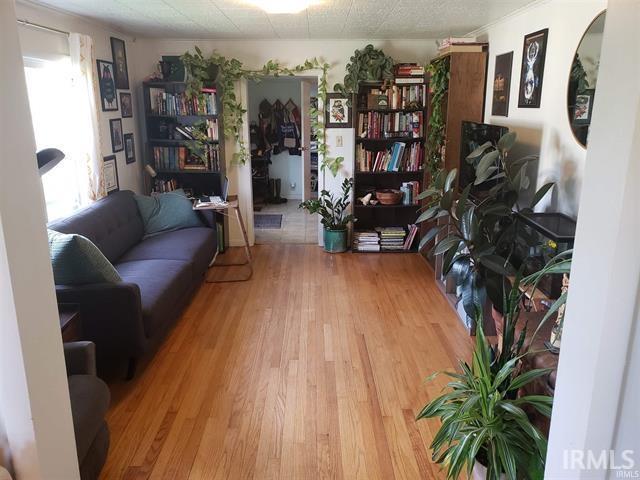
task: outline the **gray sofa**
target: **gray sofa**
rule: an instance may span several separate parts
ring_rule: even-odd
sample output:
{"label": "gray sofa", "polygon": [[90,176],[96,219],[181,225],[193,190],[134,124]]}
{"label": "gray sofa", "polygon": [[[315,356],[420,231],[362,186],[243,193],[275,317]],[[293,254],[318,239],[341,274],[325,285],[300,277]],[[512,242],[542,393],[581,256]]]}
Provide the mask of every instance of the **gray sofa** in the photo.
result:
{"label": "gray sofa", "polygon": [[80,234],[90,239],[116,268],[123,281],[117,284],[94,284],[78,286],[56,285],[58,302],[79,304],[83,339],[95,342],[99,370],[116,360],[125,359],[129,361],[128,377],[133,376],[137,359],[161,341],[201,282],[217,248],[217,235],[214,221],[203,222],[203,226],[163,233],[143,240],[144,228],[132,191],[118,191],[65,219],[48,224],[48,228],[59,232]]}

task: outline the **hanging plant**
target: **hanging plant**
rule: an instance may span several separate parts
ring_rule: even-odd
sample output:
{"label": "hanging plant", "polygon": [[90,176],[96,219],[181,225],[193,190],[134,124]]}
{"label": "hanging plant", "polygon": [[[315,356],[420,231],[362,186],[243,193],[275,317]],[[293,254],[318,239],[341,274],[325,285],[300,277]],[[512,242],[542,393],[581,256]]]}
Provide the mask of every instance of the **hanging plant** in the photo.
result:
{"label": "hanging plant", "polygon": [[[188,72],[187,95],[192,96],[201,95],[203,86],[216,82],[220,88],[220,96],[222,107],[222,118],[225,137],[233,139],[238,145],[238,151],[233,155],[232,163],[244,164],[250,159],[250,155],[242,138],[243,116],[246,112],[235,93],[235,83],[242,79],[258,81],[265,77],[293,76],[311,70],[322,70],[318,88],[318,97],[324,106],[327,95],[327,78],[330,65],[316,58],[308,59],[302,64],[291,67],[286,67],[274,60],[270,60],[257,70],[244,69],[242,62],[234,58],[229,59],[215,52],[206,58],[196,45],[194,53],[187,52],[181,58]],[[323,155],[322,170],[328,169],[336,176],[344,157],[331,158],[326,143],[326,130],[323,117],[318,110],[314,108],[310,111],[312,128],[317,132],[318,140],[318,152]]]}
{"label": "hanging plant", "polygon": [[447,57],[433,61],[425,68],[430,76],[429,80],[430,98],[430,114],[428,124],[428,130],[426,150],[427,158],[427,168],[430,174],[431,179],[435,179],[438,171],[442,169],[443,159],[443,152],[445,141],[445,134],[446,120],[443,106],[449,83],[449,61]]}
{"label": "hanging plant", "polygon": [[347,65],[346,69],[347,73],[344,78],[343,83],[334,85],[334,91],[338,92],[349,98],[351,94],[357,93],[361,82],[370,81],[391,81],[394,77],[393,72],[394,60],[380,49],[374,48],[370,43],[362,50],[356,50]]}

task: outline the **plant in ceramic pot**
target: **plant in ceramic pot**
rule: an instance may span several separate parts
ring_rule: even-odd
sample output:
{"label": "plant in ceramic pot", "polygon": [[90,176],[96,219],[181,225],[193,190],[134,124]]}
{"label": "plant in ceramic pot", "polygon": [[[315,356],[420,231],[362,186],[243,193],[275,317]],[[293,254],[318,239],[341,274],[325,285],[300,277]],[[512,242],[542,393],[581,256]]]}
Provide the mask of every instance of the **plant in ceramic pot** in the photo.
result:
{"label": "plant in ceramic pot", "polygon": [[348,226],[350,222],[354,221],[354,216],[348,212],[348,208],[351,202],[350,197],[353,179],[345,179],[341,186],[341,194],[338,198],[326,190],[322,190],[318,199],[308,200],[300,203],[299,207],[307,210],[312,214],[317,213],[320,215],[322,224],[324,228],[323,233],[324,247],[325,251],[332,253],[339,253],[347,250]]}
{"label": "plant in ceramic pot", "polygon": [[[513,160],[508,154],[515,143],[516,134],[512,132],[502,136],[496,144],[488,142],[476,149],[467,157],[467,161],[475,166],[475,181],[458,194],[456,182],[457,169],[447,172],[442,169],[436,176],[432,186],[420,194],[419,198],[427,201],[417,222],[430,222],[439,217],[448,216],[450,220],[447,225],[435,226],[428,231],[421,240],[419,249],[424,249],[433,239],[438,238],[433,250],[435,254],[443,254],[443,274],[453,276],[461,294],[461,301],[468,318],[474,320],[477,309],[483,310],[488,297],[496,308],[501,310],[505,288],[509,282],[506,277],[511,276],[516,272],[511,260],[517,242],[534,243],[537,239],[528,236],[526,231],[518,228],[517,213],[532,209],[552,187],[553,183],[544,184],[535,194],[530,204],[524,207],[519,204],[520,194],[530,186],[526,171],[526,164],[537,157],[530,156]],[[472,185],[490,184],[491,188],[485,190],[484,196],[473,202],[469,201]]]}

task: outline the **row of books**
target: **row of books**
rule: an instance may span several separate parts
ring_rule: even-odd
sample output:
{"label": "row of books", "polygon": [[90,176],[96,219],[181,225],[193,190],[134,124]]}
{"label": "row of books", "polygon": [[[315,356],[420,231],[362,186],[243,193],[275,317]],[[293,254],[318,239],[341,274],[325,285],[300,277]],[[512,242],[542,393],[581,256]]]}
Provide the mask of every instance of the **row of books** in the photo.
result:
{"label": "row of books", "polygon": [[154,179],[153,192],[158,193],[164,193],[173,191],[178,188],[178,182],[174,179],[166,180],[158,179]]}
{"label": "row of books", "polygon": [[410,181],[406,182],[403,182],[400,189],[403,194],[403,205],[418,205],[420,202],[418,198],[420,191],[420,183],[417,181]]}
{"label": "row of books", "polygon": [[217,145],[206,145],[205,150],[199,155],[194,155],[186,146],[172,147],[163,147],[157,146],[153,147],[153,155],[155,168],[161,170],[171,170],[175,171],[184,170],[197,170],[220,171],[220,163]]}
{"label": "row of books", "polygon": [[393,85],[384,91],[380,89],[371,89],[369,93],[372,95],[387,95],[387,108],[394,109],[410,109],[423,108],[425,104],[426,94],[426,85],[407,85],[403,86],[399,85]]}
{"label": "row of books", "polygon": [[423,128],[423,116],[422,112],[401,113],[403,112],[390,113],[368,112],[366,113],[359,113],[357,130],[361,138],[368,138],[373,139],[403,137],[410,137],[417,138],[422,136]]}
{"label": "row of books", "polygon": [[217,115],[216,93],[216,89],[203,89],[201,95],[190,98],[184,93],[170,93],[161,88],[149,88],[150,106],[151,114],[160,115]]}
{"label": "row of books", "polygon": [[204,133],[210,141],[219,141],[219,128],[217,119],[207,119],[204,123],[204,128],[196,125],[175,125],[174,130],[187,140],[196,140],[198,132]]}
{"label": "row of books", "polygon": [[405,228],[400,226],[388,227],[377,227],[373,230],[359,231],[354,232],[352,247],[354,251],[361,252],[400,251],[405,251],[410,250],[417,234],[418,228],[414,223]]}
{"label": "row of books", "polygon": [[395,65],[395,77],[408,77],[415,76],[420,77],[425,75],[425,71],[424,67],[419,65],[416,63],[400,63]]}
{"label": "row of books", "polygon": [[413,172],[422,170],[424,157],[424,146],[419,143],[413,143],[409,146],[402,142],[396,142],[392,147],[386,150],[373,151],[365,149],[364,145],[359,144],[356,151],[356,164],[359,172],[379,172],[390,171]]}

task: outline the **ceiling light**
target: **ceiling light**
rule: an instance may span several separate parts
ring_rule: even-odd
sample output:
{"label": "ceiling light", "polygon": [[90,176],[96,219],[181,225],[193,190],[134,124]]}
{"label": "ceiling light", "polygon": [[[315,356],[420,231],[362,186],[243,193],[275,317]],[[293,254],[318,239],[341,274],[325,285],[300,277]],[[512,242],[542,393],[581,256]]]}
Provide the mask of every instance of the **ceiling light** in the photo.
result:
{"label": "ceiling light", "polygon": [[321,3],[321,0],[248,0],[249,3],[259,8],[270,14],[296,14],[301,12],[311,6],[316,5]]}

